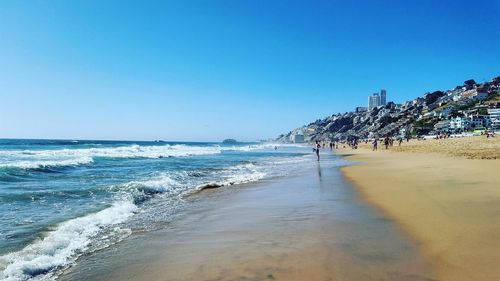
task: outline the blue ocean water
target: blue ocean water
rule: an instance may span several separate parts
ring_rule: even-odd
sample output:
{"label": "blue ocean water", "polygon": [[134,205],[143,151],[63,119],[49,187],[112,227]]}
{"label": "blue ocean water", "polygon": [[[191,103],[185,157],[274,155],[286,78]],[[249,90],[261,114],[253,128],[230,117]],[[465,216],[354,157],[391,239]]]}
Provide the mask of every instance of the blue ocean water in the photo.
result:
{"label": "blue ocean water", "polygon": [[146,231],[161,227],[172,217],[179,208],[185,208],[185,197],[199,191],[208,185],[232,188],[236,185],[288,175],[301,168],[296,164],[312,161],[310,148],[290,145],[279,145],[277,150],[274,144],[246,143],[229,146],[217,143],[143,142],[115,141],[47,140],[0,140],[0,280],[49,279],[59,271],[76,262],[79,256],[107,247],[122,240],[134,231]]}

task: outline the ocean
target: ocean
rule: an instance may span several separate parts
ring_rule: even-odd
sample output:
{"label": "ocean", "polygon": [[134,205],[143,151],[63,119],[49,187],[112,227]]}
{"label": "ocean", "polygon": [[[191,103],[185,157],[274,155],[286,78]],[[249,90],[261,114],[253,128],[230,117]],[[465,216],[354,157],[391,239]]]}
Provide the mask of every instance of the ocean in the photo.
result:
{"label": "ocean", "polygon": [[190,207],[186,198],[206,188],[235,188],[239,185],[292,175],[302,168],[301,163],[310,163],[313,159],[309,146],[283,145],[256,143],[243,143],[232,145],[217,143],[100,141],[66,140],[21,140],[5,139],[0,141],[0,280],[52,280],[64,270],[78,262],[78,258],[120,242],[134,232],[151,231],[167,227],[178,211]]}

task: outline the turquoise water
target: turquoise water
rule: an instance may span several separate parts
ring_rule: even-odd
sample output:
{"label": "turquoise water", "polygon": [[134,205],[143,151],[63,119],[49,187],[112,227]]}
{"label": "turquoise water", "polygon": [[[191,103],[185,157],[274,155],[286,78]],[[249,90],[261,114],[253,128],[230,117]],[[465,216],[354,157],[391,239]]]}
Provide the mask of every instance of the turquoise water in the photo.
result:
{"label": "turquoise water", "polygon": [[301,167],[300,163],[311,161],[310,149],[306,147],[278,145],[277,151],[274,144],[247,143],[230,146],[214,143],[144,142],[56,140],[0,140],[0,280],[50,279],[56,272],[74,264],[81,255],[98,250],[119,242],[134,231],[148,231],[163,227],[165,223],[172,219],[178,209],[186,207],[184,198],[208,185],[216,185],[231,188],[236,185],[289,175]]}

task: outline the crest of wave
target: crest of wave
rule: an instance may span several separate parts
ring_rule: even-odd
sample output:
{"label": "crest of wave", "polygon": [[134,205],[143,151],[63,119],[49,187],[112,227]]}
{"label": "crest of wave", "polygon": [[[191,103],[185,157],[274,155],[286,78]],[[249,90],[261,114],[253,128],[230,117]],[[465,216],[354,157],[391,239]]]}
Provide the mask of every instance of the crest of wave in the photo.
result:
{"label": "crest of wave", "polygon": [[73,166],[91,163],[94,157],[127,158],[150,158],[173,157],[185,157],[199,155],[217,154],[221,152],[220,146],[201,146],[179,145],[145,146],[135,145],[126,146],[103,148],[62,149],[56,150],[24,150],[0,151],[0,167],[25,168],[25,169],[49,167],[62,166]]}
{"label": "crest of wave", "polygon": [[93,159],[90,157],[77,157],[73,158],[57,160],[43,159],[26,160],[10,161],[6,161],[2,163],[0,161],[0,167],[5,168],[13,168],[30,169],[47,168],[61,166],[74,166],[88,164],[92,163]]}

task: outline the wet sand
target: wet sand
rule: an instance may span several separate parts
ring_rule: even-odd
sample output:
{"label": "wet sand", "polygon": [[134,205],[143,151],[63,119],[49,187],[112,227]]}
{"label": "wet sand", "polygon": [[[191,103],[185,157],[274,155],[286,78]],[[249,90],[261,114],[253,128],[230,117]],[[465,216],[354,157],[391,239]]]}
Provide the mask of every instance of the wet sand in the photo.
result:
{"label": "wet sand", "polygon": [[[500,159],[480,160],[476,158],[494,158],[500,150],[500,141],[476,138],[466,138],[440,141],[424,141],[407,144],[403,143],[402,147],[394,147],[388,151],[381,149],[376,152],[363,148],[356,150],[344,149],[340,152],[344,154],[354,154],[347,159],[363,162],[359,165],[349,166],[342,169],[348,179],[358,187],[365,199],[381,209],[384,213],[393,218],[417,241],[421,243],[424,256],[431,264],[439,280],[500,280],[500,210]],[[466,149],[475,139],[480,142],[472,149]]]}
{"label": "wet sand", "polygon": [[338,168],[341,158],[324,150],[322,161],[318,164],[311,158],[311,166],[302,174],[287,178],[267,181],[253,185],[209,190],[191,197],[191,208],[162,230],[146,233],[135,233],[128,239],[114,246],[83,258],[62,276],[61,280],[431,280],[432,274],[429,267],[421,257],[418,246],[393,222],[376,209],[358,199],[358,195],[350,185],[345,182]]}

